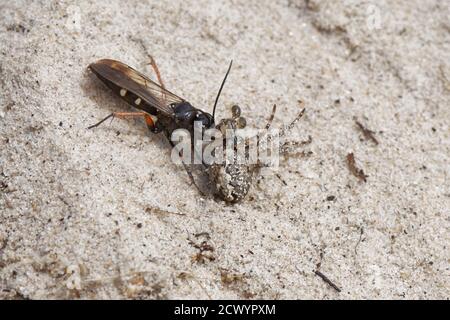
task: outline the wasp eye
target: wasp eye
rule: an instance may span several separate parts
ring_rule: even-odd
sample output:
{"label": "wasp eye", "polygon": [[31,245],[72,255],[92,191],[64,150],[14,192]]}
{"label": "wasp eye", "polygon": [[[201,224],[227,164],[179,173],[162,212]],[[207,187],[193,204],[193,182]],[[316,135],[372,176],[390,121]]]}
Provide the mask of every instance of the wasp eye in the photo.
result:
{"label": "wasp eye", "polygon": [[239,117],[241,114],[241,110],[239,106],[237,105],[233,105],[231,109],[232,113],[232,117],[235,119]]}

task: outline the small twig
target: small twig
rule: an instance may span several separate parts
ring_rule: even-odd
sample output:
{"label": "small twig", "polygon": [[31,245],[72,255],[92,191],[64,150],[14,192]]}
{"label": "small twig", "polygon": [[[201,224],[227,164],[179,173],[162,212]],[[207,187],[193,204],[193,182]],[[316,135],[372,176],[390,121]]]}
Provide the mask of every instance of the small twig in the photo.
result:
{"label": "small twig", "polygon": [[377,145],[379,144],[378,140],[374,137],[375,132],[369,129],[368,129],[357,120],[355,118],[355,122],[358,127],[363,134],[366,139],[372,141]]}
{"label": "small twig", "polygon": [[65,204],[66,206],[71,207],[71,205],[67,200],[66,198],[60,195],[57,196],[59,200]]}
{"label": "small twig", "polygon": [[360,235],[358,240],[356,244],[354,250],[356,256],[357,254],[357,250],[359,245],[362,240],[362,237],[364,232],[364,228],[362,226],[360,230]]}
{"label": "small twig", "polygon": [[281,175],[277,173],[275,176],[286,186],[288,185],[286,181],[280,176]]}
{"label": "small twig", "polygon": [[199,244],[196,243],[189,239],[189,244],[200,251],[200,253],[207,251],[213,252],[214,251],[214,247],[211,245],[206,242],[208,241],[204,241]]}
{"label": "small twig", "polygon": [[243,274],[241,274],[228,271],[230,270],[225,269],[221,269],[220,271],[221,279],[222,284],[226,285],[230,285],[234,283],[240,282],[244,282],[245,277],[246,277],[245,273]]}
{"label": "small twig", "polygon": [[210,238],[211,240],[210,234],[207,232],[201,232],[193,235],[197,238],[198,238],[203,236],[209,240]]}
{"label": "small twig", "polygon": [[341,292],[341,289],[331,281],[331,280],[318,270],[315,270],[314,273],[318,276],[326,283],[338,292]]}
{"label": "small twig", "polygon": [[146,213],[150,213],[163,216],[164,215],[170,215],[168,214],[175,215],[183,216],[187,215],[185,213],[177,212],[173,212],[161,209],[162,208],[151,207],[147,207],[145,210]]}
{"label": "small twig", "polygon": [[349,153],[347,156],[347,165],[351,173],[356,177],[362,181],[366,182],[368,177],[364,172],[363,170],[358,168],[356,165],[355,158],[353,153]]}

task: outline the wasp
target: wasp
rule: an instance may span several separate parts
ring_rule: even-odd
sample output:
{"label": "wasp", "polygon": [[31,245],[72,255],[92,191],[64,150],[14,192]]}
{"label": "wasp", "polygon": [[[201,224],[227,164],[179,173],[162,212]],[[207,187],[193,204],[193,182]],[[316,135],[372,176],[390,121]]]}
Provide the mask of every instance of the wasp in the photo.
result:
{"label": "wasp", "polygon": [[156,83],[143,74],[129,66],[119,61],[108,59],[103,59],[89,65],[89,69],[103,82],[130,105],[142,111],[140,112],[116,112],[109,115],[99,122],[89,127],[90,129],[98,126],[109,118],[134,118],[139,117],[144,118],[150,130],[154,133],[165,132],[169,136],[176,129],[182,128],[192,131],[195,120],[201,122],[203,128],[207,129],[214,127],[214,116],[219,97],[232,65],[232,60],[221,86],[215,102],[212,115],[192,106],[189,102],[167,90],[162,81],[159,70],[153,58],[151,58],[151,64],[155,71],[160,84]]}
{"label": "wasp", "polygon": [[[216,108],[222,90],[232,66],[232,61],[231,61],[216,97],[213,109],[213,114],[206,112],[194,107],[191,103],[166,89],[161,77],[159,70],[153,57],[150,57],[150,63],[156,74],[159,84],[156,83],[140,72],[129,66],[121,62],[110,59],[102,59],[94,63],[90,64],[88,68],[109,88],[129,104],[139,110],[139,112],[116,112],[112,113],[97,123],[88,127],[89,130],[96,127],[109,119],[119,118],[123,119],[130,118],[143,118],[145,121],[150,131],[156,134],[162,132],[167,138],[170,144],[174,147],[174,145],[170,138],[172,133],[177,129],[187,129],[193,136],[194,122],[199,122],[203,131],[214,127],[215,122],[214,117]],[[192,174],[187,165],[183,163],[188,174],[193,184],[196,185]]]}

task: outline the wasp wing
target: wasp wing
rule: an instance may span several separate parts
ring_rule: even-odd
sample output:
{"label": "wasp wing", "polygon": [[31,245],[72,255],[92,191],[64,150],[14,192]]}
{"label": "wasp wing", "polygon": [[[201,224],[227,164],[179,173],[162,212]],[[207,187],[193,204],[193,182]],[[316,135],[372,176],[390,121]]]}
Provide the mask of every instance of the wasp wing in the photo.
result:
{"label": "wasp wing", "polygon": [[[174,114],[171,104],[177,104],[183,102],[185,100],[165,89],[141,73],[127,65],[118,61],[109,59],[102,59],[90,65],[89,68],[103,81],[108,85],[112,85],[119,90],[124,89],[134,94],[141,99],[167,116],[173,116]],[[138,108],[140,106],[134,106]],[[148,111],[142,108],[144,111]]]}

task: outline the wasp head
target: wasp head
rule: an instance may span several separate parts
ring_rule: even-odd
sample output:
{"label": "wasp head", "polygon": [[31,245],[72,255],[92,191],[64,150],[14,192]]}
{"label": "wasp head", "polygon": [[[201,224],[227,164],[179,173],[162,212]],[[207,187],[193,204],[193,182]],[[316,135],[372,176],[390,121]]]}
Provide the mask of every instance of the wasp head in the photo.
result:
{"label": "wasp head", "polygon": [[214,127],[214,120],[212,115],[208,113],[198,110],[195,116],[194,122],[195,121],[200,121],[202,125],[202,128],[207,129]]}

